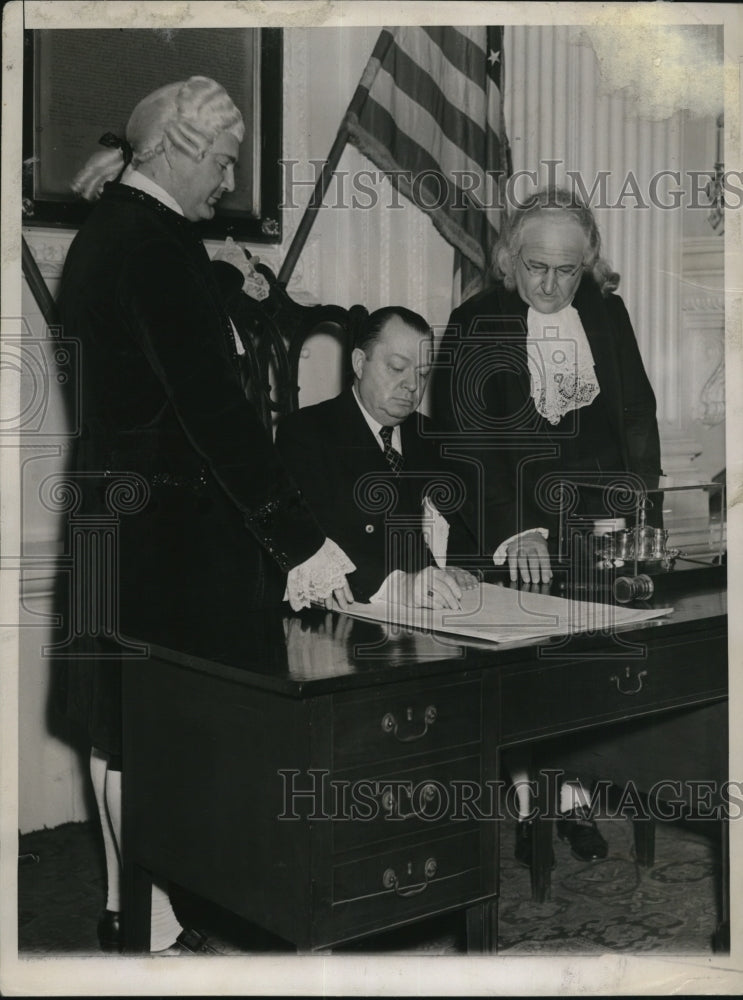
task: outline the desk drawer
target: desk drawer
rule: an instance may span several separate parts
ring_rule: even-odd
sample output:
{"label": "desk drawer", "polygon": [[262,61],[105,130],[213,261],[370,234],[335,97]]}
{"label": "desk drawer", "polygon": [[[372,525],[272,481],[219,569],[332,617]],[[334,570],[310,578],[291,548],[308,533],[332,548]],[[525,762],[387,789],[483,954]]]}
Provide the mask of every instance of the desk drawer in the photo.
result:
{"label": "desk drawer", "polygon": [[424,681],[413,684],[388,686],[380,692],[360,692],[335,696],[333,702],[333,771],[381,761],[387,761],[472,743],[479,743],[481,727],[480,680],[453,683]]}
{"label": "desk drawer", "polygon": [[483,892],[482,884],[480,831],[472,831],[401,847],[334,866],[332,888],[333,919],[348,937],[348,930],[360,931],[371,924],[383,928],[422,913],[434,913],[443,908],[473,899]]}
{"label": "desk drawer", "polygon": [[687,704],[727,694],[727,635],[721,633],[713,636],[693,637],[648,645],[644,657],[613,657],[545,662],[540,667],[515,670],[501,676],[499,708],[501,721],[501,739],[505,742],[567,731],[608,721],[629,718],[661,708]]}
{"label": "desk drawer", "polygon": [[[354,848],[411,834],[428,837],[447,823],[454,822],[458,829],[464,830],[472,815],[462,805],[464,783],[480,792],[480,756],[476,755],[454,761],[423,766],[370,779],[360,779],[349,786],[348,792],[362,791],[365,798],[365,806],[356,819],[335,820],[333,824],[333,848],[335,854]],[[347,816],[354,797],[348,793],[343,815]]]}

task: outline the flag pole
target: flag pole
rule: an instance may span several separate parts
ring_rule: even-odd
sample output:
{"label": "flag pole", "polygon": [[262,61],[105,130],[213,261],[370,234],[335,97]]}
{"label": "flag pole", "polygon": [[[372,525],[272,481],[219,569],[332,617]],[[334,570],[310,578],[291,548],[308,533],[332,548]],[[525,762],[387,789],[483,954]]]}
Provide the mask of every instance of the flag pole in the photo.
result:
{"label": "flag pole", "polygon": [[393,42],[393,35],[384,29],[379,35],[370,59],[357,86],[312,194],[276,279],[286,287],[305,244],[339,161],[350,136],[347,122],[349,114],[357,112],[368,96],[369,87],[384,57],[386,51]]}
{"label": "flag pole", "polygon": [[322,205],[324,196],[327,191],[331,179],[337,167],[349,137],[347,127],[344,121],[339,130],[323,167],[312,194],[279,272],[277,279],[285,287],[288,283],[314,223],[317,214]]}
{"label": "flag pole", "polygon": [[22,235],[22,272],[25,277],[31,292],[39,308],[47,327],[51,328],[59,324],[59,319],[56,304],[42,275],[25,237]]}

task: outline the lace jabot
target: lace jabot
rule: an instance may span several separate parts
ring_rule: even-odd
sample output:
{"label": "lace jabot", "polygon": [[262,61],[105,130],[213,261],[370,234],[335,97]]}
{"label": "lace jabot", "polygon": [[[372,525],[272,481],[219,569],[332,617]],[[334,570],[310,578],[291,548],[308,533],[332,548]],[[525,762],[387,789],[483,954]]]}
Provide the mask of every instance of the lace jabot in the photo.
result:
{"label": "lace jabot", "polygon": [[322,547],[307,560],[289,571],[284,600],[288,600],[294,612],[307,607],[313,602],[320,602],[331,596],[334,590],[342,588],[346,583],[346,574],[354,571],[356,566],[336,543],[327,537]]}
{"label": "lace jabot", "polygon": [[527,316],[527,335],[526,346],[532,398],[539,413],[555,426],[567,412],[591,404],[600,391],[595,373],[592,352],[576,309],[570,306],[552,314],[543,314],[530,307]]}

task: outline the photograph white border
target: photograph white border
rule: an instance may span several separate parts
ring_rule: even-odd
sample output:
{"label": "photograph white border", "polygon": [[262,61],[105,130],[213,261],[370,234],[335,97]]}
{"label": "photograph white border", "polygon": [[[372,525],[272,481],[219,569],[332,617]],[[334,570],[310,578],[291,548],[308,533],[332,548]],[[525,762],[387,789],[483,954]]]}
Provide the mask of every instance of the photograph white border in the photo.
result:
{"label": "photograph white border", "polygon": [[[729,956],[687,957],[608,955],[597,957],[398,957],[353,956],[196,958],[176,961],[148,958],[19,958],[17,953],[18,741],[18,569],[0,562],[0,656],[2,660],[0,703],[0,801],[0,988],[5,995],[352,995],[634,995],[741,993],[743,985],[743,823],[731,823],[731,927],[738,931]],[[725,30],[725,161],[740,166],[742,8],[736,4],[473,3],[409,2],[188,2],[13,2],[5,5],[3,22],[2,231],[0,266],[3,337],[18,335],[21,314],[21,153],[23,28],[268,26],[299,27],[436,23],[634,24],[640,32],[644,23],[723,23]],[[732,610],[743,593],[739,556],[743,551],[743,448],[743,415],[741,211],[726,215],[725,274],[728,526],[728,579]],[[0,502],[2,549],[20,552],[17,455],[11,440],[4,439],[0,448]],[[730,615],[730,704],[743,706],[741,663],[743,615]],[[19,412],[19,380],[3,369],[0,417]],[[743,775],[743,730],[735,725],[730,731],[731,776]]]}

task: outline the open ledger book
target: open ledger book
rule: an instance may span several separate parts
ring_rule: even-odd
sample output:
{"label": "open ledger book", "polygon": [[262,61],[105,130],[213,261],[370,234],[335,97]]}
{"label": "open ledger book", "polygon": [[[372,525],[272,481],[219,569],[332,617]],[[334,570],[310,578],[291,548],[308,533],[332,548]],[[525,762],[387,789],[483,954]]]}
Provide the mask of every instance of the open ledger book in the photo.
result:
{"label": "open ledger book", "polygon": [[455,611],[411,608],[390,602],[382,602],[371,604],[353,603],[345,612],[351,616],[431,631],[436,631],[496,642],[508,642],[544,636],[563,635],[589,631],[608,631],[618,627],[671,614],[674,608],[635,609],[558,597],[484,583],[474,589],[463,593],[461,609]]}

